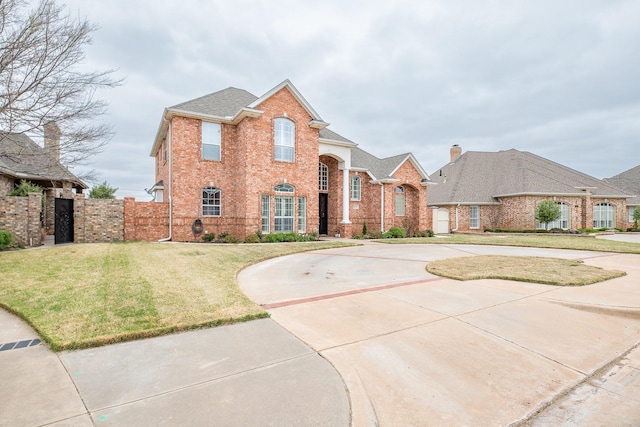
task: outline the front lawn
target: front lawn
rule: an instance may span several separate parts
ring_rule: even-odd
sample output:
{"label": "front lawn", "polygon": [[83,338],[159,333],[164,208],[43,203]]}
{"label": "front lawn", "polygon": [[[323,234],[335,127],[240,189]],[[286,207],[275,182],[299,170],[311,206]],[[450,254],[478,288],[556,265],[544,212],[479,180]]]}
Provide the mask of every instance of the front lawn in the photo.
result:
{"label": "front lawn", "polygon": [[614,241],[589,237],[535,234],[529,235],[505,235],[483,234],[472,235],[453,234],[426,238],[381,239],[376,242],[395,244],[471,244],[486,245],[531,247],[567,249],[623,253],[640,254],[640,244],[635,243]]}
{"label": "front lawn", "polygon": [[0,253],[0,305],[19,315],[30,323],[54,350],[81,348],[164,334],[171,332],[266,317],[267,313],[245,296],[236,285],[236,275],[245,266],[274,257],[305,251],[352,245],[345,242],[318,242],[279,244],[234,245],[137,243],[82,244]]}

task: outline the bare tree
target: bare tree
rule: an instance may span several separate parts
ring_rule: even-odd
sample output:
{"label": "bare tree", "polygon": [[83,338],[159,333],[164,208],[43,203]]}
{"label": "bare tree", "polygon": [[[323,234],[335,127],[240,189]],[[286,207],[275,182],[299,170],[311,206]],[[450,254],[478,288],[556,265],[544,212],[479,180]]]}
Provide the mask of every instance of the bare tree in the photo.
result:
{"label": "bare tree", "polygon": [[98,28],[82,18],[72,19],[64,7],[56,4],[55,0],[41,0],[35,9],[29,11],[30,3],[24,0],[0,0],[0,133],[0,144],[4,133],[25,133],[36,137],[43,136],[45,124],[53,122],[59,127],[59,158],[62,163],[68,165],[82,164],[85,160],[101,151],[112,136],[112,128],[95,120],[106,111],[106,102],[95,99],[97,89],[115,87],[123,81],[114,78],[114,70],[87,72],[78,67],[85,60],[84,49],[92,41],[91,34]]}

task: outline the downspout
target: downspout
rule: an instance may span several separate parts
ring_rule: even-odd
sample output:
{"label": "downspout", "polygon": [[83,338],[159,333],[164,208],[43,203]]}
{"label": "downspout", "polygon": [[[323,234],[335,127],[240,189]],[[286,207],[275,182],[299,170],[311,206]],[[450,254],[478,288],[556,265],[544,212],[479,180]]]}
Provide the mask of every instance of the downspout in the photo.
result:
{"label": "downspout", "polygon": [[381,187],[381,232],[384,232],[384,207],[385,203],[384,194],[384,185],[382,182],[378,182]]}
{"label": "downspout", "polygon": [[172,162],[173,158],[172,149],[172,130],[171,123],[167,119],[163,119],[168,123],[169,159],[169,182],[168,186],[169,216],[169,236],[165,238],[158,240],[158,242],[166,242],[172,240]]}
{"label": "downspout", "polygon": [[455,217],[456,227],[453,231],[452,229],[451,232],[457,232],[459,227],[459,214],[458,209],[459,211],[460,204],[458,204],[455,209]]}

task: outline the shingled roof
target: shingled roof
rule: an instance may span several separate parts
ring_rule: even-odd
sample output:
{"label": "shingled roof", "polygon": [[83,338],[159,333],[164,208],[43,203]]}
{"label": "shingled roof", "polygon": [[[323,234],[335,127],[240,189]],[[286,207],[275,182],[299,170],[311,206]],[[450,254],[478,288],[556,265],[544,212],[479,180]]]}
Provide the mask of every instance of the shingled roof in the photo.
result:
{"label": "shingled roof", "polygon": [[430,186],[428,204],[432,206],[446,204],[486,204],[497,203],[500,197],[523,195],[577,195],[584,194],[584,189],[590,189],[591,193],[596,196],[615,198],[628,198],[629,194],[608,183],[531,153],[512,149],[506,151],[492,152],[478,152],[472,151],[464,153],[453,162],[443,166],[429,177],[438,185]]}
{"label": "shingled roof", "polygon": [[628,193],[637,197],[627,199],[627,205],[638,206],[640,205],[640,165],[637,166],[610,178],[605,178],[604,181],[614,186],[623,190]]}
{"label": "shingled roof", "polygon": [[414,165],[422,176],[424,181],[428,181],[428,177],[411,153],[406,153],[382,159],[380,159],[365,151],[355,146],[351,151],[351,165],[356,168],[366,169],[372,175],[373,179],[378,180],[392,179],[392,176],[399,167],[406,161],[412,161]]}
{"label": "shingled roof", "polygon": [[72,183],[75,188],[80,188],[85,189],[89,187],[73,174],[59,162],[50,156],[47,151],[35,142],[25,134],[11,133],[0,133],[0,174],[8,176],[14,179],[24,179],[36,182],[53,184],[67,181]]}
{"label": "shingled roof", "polygon": [[234,117],[242,108],[246,107],[259,98],[245,90],[229,87],[229,88],[178,104],[169,109],[220,117]]}

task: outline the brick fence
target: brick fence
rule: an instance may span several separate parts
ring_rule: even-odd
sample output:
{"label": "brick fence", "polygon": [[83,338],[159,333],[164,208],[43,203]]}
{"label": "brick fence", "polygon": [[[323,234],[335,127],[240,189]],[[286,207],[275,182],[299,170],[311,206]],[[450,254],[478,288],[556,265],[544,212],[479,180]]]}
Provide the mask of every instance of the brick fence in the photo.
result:
{"label": "brick fence", "polygon": [[[88,199],[84,194],[77,194],[74,199],[74,243],[118,242],[139,240],[148,241],[156,241],[169,236],[168,203],[138,202],[133,198],[117,199]],[[42,195],[33,193],[26,197],[18,197],[4,196],[0,197],[0,229],[12,232],[15,244],[27,246],[38,246],[42,244],[46,233],[45,228],[41,221],[42,203]]]}
{"label": "brick fence", "polygon": [[27,197],[0,196],[0,229],[10,231],[13,235],[13,239],[15,244],[27,246],[38,246],[43,243],[44,235],[43,229],[41,223],[42,201],[42,195],[37,193],[32,193]]}

